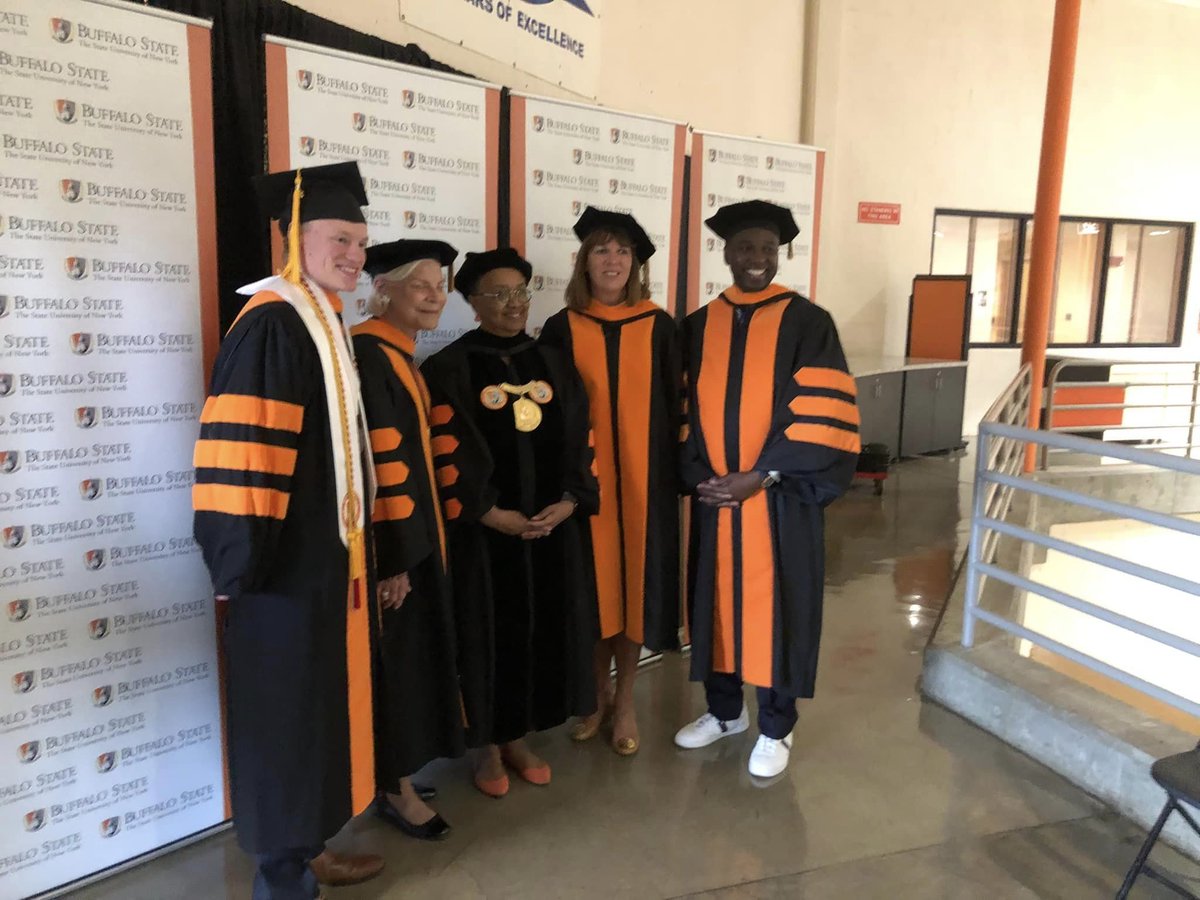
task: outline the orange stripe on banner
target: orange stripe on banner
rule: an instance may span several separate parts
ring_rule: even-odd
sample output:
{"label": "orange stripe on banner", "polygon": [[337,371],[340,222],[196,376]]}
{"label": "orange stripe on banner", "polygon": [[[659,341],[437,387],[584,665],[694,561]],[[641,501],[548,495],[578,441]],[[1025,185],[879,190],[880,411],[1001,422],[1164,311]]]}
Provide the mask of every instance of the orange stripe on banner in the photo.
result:
{"label": "orange stripe on banner", "polygon": [[216,468],[277,474],[290,476],[294,472],[297,450],[263,443],[221,440],[199,440],[195,446],[193,463],[196,468]]}
{"label": "orange stripe on banner", "polygon": [[759,492],[741,505],[742,640],[741,671],[743,681],[766,688],[772,685],[775,571],[774,545],[769,517],[766,492]]}
{"label": "orange stripe on banner", "polygon": [[625,562],[625,632],[628,638],[638,644],[644,643],[644,604],[648,520],[651,395],[654,385],[653,372],[655,357],[653,342],[654,317],[646,317],[622,326],[618,360],[618,385],[619,411],[618,436],[621,467],[621,491]]}
{"label": "orange stripe on banner", "polygon": [[216,217],[211,42],[211,28],[197,25],[187,25],[187,36],[191,102],[198,257],[198,275],[203,369],[206,384],[210,383],[212,370],[219,347],[220,325],[216,235]]}
{"label": "orange stripe on banner", "polygon": [[524,97],[510,96],[510,195],[509,199],[510,221],[509,244],[523,256],[526,254],[526,219],[528,182],[532,176],[527,170],[526,136],[527,120],[527,102]]}
{"label": "orange stripe on banner", "polygon": [[398,497],[377,497],[373,513],[373,522],[404,520],[410,518],[415,510],[415,503],[412,498],[405,496]]}
{"label": "orange stripe on banner", "polygon": [[801,395],[794,398],[789,405],[790,411],[796,415],[830,418],[842,421],[857,427],[860,423],[859,410],[855,404],[829,397]]}
{"label": "orange stripe on banner", "polygon": [[485,125],[486,142],[485,203],[486,212],[485,225],[485,247],[494,247],[497,243],[500,123],[500,111],[501,99],[499,90],[487,89],[485,93],[485,106],[486,110]]}
{"label": "orange stripe on banner", "polygon": [[712,670],[720,672],[735,672],[734,595],[734,553],[732,529],[732,509],[720,508],[718,512],[715,592],[713,618]]}
{"label": "orange stripe on banner", "polygon": [[222,513],[230,515],[282,519],[286,517],[290,495],[286,492],[274,489],[210,483],[193,485],[193,509],[198,512],[203,511]]}
{"label": "orange stripe on banner", "polygon": [[857,433],[826,425],[803,423],[794,423],[785,430],[786,437],[791,441],[809,443],[824,446],[851,453],[860,453],[860,439]]}
{"label": "orange stripe on banner", "polygon": [[370,430],[370,436],[373,453],[385,453],[390,452],[398,448],[402,441],[401,433],[394,426]]}
{"label": "orange stripe on banner", "polygon": [[348,736],[350,765],[350,787],[353,816],[361,813],[374,801],[376,792],[374,743],[374,724],[371,667],[370,612],[371,604],[367,602],[355,603],[355,584],[351,582],[347,599],[346,639]]}
{"label": "orange stripe on banner", "polygon": [[739,413],[739,470],[748,471],[754,467],[762,453],[770,428],[774,410],[773,386],[779,331],[783,315],[789,305],[784,300],[758,308],[752,316],[747,334]]}
{"label": "orange stripe on banner", "polygon": [[453,465],[449,465],[438,468],[436,474],[438,486],[442,488],[446,488],[455,485],[460,478],[460,473],[457,467]]}
{"label": "orange stripe on banner", "polygon": [[432,408],[430,416],[430,424],[435,427],[447,425],[453,419],[453,408],[448,404],[439,404]]}
{"label": "orange stripe on banner", "polygon": [[403,462],[398,461],[376,465],[376,471],[379,487],[390,487],[402,484],[409,478],[409,467]]}
{"label": "orange stripe on banner", "polygon": [[670,221],[675,224],[671,240],[664,302],[668,311],[675,315],[679,306],[676,283],[679,261],[680,247],[682,238],[678,224],[682,222],[683,186],[686,155],[687,129],[685,125],[676,125],[674,138],[675,142],[672,187],[672,209]]}
{"label": "orange stripe on banner", "polygon": [[601,638],[606,639],[621,633],[627,627],[621,579],[621,542],[617,491],[616,446],[612,426],[612,412],[610,387],[612,375],[608,369],[606,346],[602,326],[588,318],[572,312],[568,316],[575,364],[580,373],[588,397],[590,418],[589,443],[594,449],[592,469],[599,483],[600,510],[591,520],[591,530]]}
{"label": "orange stripe on banner", "polygon": [[689,208],[691,212],[689,225],[687,294],[686,301],[686,312],[691,313],[700,308],[700,277],[701,249],[703,245],[702,223],[703,195],[704,141],[703,135],[694,133],[692,143],[691,189]]}
{"label": "orange stripe on banner", "polygon": [[793,376],[797,386],[833,390],[852,396],[856,396],[856,383],[853,377],[847,373],[837,369],[818,367],[804,367]]}
{"label": "orange stripe on banner", "polygon": [[696,402],[699,427],[714,471],[718,476],[729,475],[725,442],[725,420],[727,387],[732,333],[732,310],[729,304],[721,301],[709,305],[706,314],[700,369],[696,387]]}
{"label": "orange stripe on banner", "polygon": [[451,454],[456,450],[459,445],[458,439],[451,435],[440,435],[433,438],[431,444],[434,455],[439,456]]}
{"label": "orange stripe on banner", "polygon": [[204,406],[201,417],[201,424],[223,423],[228,424],[242,424],[299,433],[302,427],[304,410],[302,406],[288,402],[273,400],[251,395],[222,394],[209,397]]}
{"label": "orange stripe on banner", "polygon": [[810,277],[808,297],[811,301],[816,302],[820,234],[823,199],[823,179],[825,164],[825,151],[819,149],[816,153],[812,230],[812,235],[810,243]]}
{"label": "orange stripe on banner", "polygon": [[460,501],[451,497],[444,502],[445,515],[448,520],[454,520],[460,517],[463,511],[463,507]]}
{"label": "orange stripe on banner", "polygon": [[[273,172],[285,171],[293,168],[293,154],[290,139],[287,48],[271,42],[265,42],[265,75],[267,110],[267,141],[268,171]],[[271,228],[272,263],[275,272],[282,268],[283,244],[278,228]]]}

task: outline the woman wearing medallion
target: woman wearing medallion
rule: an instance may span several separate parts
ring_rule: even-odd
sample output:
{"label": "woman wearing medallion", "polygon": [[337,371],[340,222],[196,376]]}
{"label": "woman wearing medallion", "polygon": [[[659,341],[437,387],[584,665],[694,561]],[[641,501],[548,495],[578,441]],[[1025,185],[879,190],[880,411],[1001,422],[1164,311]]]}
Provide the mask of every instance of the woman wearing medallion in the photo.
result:
{"label": "woman wearing medallion", "polygon": [[[601,498],[600,511],[591,523],[601,634],[593,659],[599,710],[574,725],[571,735],[576,742],[593,738],[605,718],[612,716],[611,746],[618,755],[631,756],[640,745],[632,690],[643,645],[656,652],[679,648],[679,509],[676,454],[680,435],[680,364],[674,319],[650,298],[645,263],[656,251],[651,239],[631,215],[588,207],[574,227],[582,243],[566,293],[566,308],[548,319],[540,338],[542,344],[561,348],[572,360],[587,390]],[[609,676],[615,657],[617,673],[615,691]]]}
{"label": "woman wearing medallion", "polygon": [[476,747],[475,784],[484,794],[500,798],[510,789],[506,766],[534,785],[550,784],[551,767],[526,744],[526,734],[560,725],[573,715],[588,715],[595,710],[594,682],[590,669],[590,651],[599,634],[586,518],[598,508],[597,483],[592,471],[586,395],[570,363],[557,350],[537,344],[525,331],[529,310],[531,265],[510,248],[467,254],[458,275],[458,285],[481,324],[429,359],[423,367],[433,398],[433,449],[448,529],[459,641],[459,667],[470,746]]}

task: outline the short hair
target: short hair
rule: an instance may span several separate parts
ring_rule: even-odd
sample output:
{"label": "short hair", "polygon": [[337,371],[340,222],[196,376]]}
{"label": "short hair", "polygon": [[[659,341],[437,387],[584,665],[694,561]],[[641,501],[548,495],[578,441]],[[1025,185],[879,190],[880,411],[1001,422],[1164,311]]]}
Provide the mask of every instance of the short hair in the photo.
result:
{"label": "short hair", "polygon": [[379,316],[385,313],[392,299],[375,288],[375,282],[380,280],[399,283],[409,278],[414,272],[419,264],[424,261],[419,259],[404,264],[389,272],[381,273],[372,279],[372,292],[366,303],[367,314],[371,316]]}
{"label": "short hair", "polygon": [[623,291],[622,302],[630,307],[649,297],[648,273],[642,271],[642,264],[638,259],[632,238],[623,231],[598,229],[584,237],[577,255],[572,274],[565,290],[565,303],[570,310],[585,310],[593,296],[587,269],[587,261],[593,249],[615,239],[620,246],[629,248],[631,252],[631,265],[630,274]]}

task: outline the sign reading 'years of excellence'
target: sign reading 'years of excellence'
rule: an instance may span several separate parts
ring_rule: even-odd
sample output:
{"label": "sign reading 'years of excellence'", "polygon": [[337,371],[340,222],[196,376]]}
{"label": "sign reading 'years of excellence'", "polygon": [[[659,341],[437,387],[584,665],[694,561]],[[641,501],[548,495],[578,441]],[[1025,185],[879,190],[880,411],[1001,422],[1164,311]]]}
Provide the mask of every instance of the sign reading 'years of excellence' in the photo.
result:
{"label": "sign reading 'years of excellence'", "polygon": [[0,897],[19,897],[46,891],[204,830],[226,819],[222,773],[219,695],[211,586],[191,530],[192,451],[205,392],[205,367],[215,350],[215,271],[209,30],[206,23],[120,5],[74,0],[0,0],[0,417],[0,871]]}
{"label": "sign reading 'years of excellence'", "polygon": [[528,327],[533,334],[564,304],[564,294],[580,245],[572,227],[587,205],[633,214],[658,248],[650,261],[651,297],[668,311],[674,309],[679,254],[686,130],[683,124],[547,99],[513,95],[511,111],[511,181],[510,230],[513,244],[533,264],[533,300]]}
{"label": "sign reading 'years of excellence'", "polygon": [[[268,146],[271,171],[357,160],[370,204],[365,210],[371,245],[405,238],[445,240],[460,252],[488,250],[496,241],[499,107],[499,89],[484,83],[269,37],[267,43]],[[438,330],[420,335],[418,354],[426,357],[475,326],[471,310],[459,296],[451,295]],[[371,286],[365,275],[355,293],[347,299],[347,322],[353,325],[364,317]]]}

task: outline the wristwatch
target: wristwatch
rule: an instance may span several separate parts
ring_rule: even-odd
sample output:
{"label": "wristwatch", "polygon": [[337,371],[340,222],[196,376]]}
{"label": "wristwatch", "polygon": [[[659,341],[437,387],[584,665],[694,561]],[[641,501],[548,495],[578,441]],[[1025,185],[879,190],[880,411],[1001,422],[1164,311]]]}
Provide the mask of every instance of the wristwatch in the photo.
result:
{"label": "wristwatch", "polygon": [[781,482],[781,473],[777,470],[770,470],[763,479],[760,486],[765,490]]}

